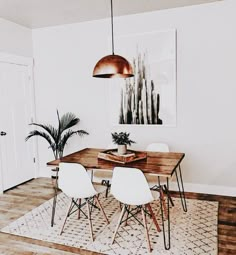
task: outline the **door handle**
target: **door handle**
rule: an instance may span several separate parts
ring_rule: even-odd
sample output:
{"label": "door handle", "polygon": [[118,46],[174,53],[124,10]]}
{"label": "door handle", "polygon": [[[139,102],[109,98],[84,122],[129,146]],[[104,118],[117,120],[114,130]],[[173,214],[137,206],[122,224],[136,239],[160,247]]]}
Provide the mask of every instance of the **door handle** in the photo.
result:
{"label": "door handle", "polygon": [[3,131],[1,131],[0,134],[1,136],[5,136],[7,133]]}

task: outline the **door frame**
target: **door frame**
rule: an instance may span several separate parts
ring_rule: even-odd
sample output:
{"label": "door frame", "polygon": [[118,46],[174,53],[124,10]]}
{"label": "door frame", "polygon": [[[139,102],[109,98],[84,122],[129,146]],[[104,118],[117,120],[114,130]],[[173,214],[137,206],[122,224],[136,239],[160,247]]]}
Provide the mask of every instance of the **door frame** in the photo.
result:
{"label": "door frame", "polygon": [[[26,66],[28,70],[29,86],[30,84],[29,89],[31,91],[28,91],[31,96],[30,100],[30,109],[28,119],[32,120],[30,121],[35,123],[36,117],[35,94],[34,78],[33,71],[34,65],[34,61],[32,57],[27,57],[10,54],[2,52],[0,52],[0,62],[3,63]],[[31,147],[32,149],[33,161],[35,158],[34,165],[34,178],[38,177],[39,173],[38,158],[38,151],[37,140],[34,138],[30,141],[32,145]],[[3,193],[2,172],[1,157],[0,160],[0,194]]]}

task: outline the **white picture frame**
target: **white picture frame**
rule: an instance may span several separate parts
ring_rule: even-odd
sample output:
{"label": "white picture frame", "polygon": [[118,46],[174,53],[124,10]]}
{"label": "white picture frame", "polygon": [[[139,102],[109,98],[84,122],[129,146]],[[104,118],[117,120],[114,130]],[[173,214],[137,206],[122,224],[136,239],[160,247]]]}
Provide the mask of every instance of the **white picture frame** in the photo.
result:
{"label": "white picture frame", "polygon": [[169,29],[171,30],[148,32],[150,33],[137,34],[120,36],[115,38],[115,54],[123,56],[132,64],[135,74],[134,78],[120,79],[111,79],[109,95],[110,101],[110,117],[112,125],[151,125],[176,127],[176,114],[177,110],[176,103],[176,29]]}

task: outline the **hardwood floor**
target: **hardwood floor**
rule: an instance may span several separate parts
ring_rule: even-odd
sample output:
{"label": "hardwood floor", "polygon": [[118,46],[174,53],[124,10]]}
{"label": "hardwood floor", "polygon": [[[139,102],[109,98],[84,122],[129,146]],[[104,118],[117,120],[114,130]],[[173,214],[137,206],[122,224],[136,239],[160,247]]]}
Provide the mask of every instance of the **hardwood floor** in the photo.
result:
{"label": "hardwood floor", "polygon": [[[8,224],[49,199],[53,196],[53,192],[51,179],[45,178],[39,178],[21,185],[0,195],[0,229]],[[74,254],[89,255],[94,255],[98,253],[83,250],[76,248],[46,242],[2,233],[0,231],[0,255],[70,255]],[[202,194],[190,193],[186,193],[186,197],[203,200],[219,201],[219,207],[218,232],[219,240],[218,244],[219,250],[219,255],[236,255],[236,197],[230,197]],[[173,192],[173,196],[178,196],[177,192]]]}

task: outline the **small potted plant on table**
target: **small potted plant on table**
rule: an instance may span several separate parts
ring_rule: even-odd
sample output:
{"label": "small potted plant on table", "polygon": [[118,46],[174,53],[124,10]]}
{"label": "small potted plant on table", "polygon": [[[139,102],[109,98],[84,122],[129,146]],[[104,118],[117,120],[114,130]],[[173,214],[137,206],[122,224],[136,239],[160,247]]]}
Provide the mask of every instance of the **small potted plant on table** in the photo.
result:
{"label": "small potted plant on table", "polygon": [[119,132],[121,133],[113,132],[115,133],[111,133],[112,137],[112,139],[113,143],[118,145],[118,153],[119,155],[123,155],[126,154],[127,150],[127,145],[132,145],[130,144],[135,143],[134,141],[129,138],[129,136],[130,134],[126,132]]}

